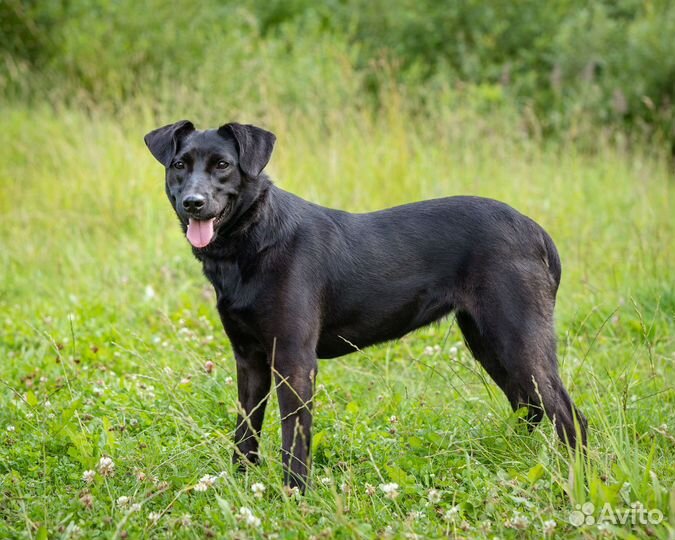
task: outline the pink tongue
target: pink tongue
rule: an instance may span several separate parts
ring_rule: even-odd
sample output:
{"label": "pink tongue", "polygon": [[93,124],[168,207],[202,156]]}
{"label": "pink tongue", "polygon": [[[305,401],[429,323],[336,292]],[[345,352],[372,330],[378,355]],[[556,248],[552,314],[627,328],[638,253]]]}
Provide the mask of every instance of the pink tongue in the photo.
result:
{"label": "pink tongue", "polygon": [[186,235],[188,240],[194,247],[201,248],[207,246],[213,237],[214,233],[213,224],[214,222],[214,218],[204,221],[200,221],[190,218]]}

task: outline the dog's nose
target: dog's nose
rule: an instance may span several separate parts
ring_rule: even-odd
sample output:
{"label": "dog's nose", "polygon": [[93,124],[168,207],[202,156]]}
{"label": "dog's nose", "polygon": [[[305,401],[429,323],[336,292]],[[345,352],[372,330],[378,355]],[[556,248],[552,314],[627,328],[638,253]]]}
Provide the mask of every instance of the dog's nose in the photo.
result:
{"label": "dog's nose", "polygon": [[185,197],[182,202],[183,208],[188,212],[197,212],[205,206],[206,200],[204,196],[197,194],[192,194]]}

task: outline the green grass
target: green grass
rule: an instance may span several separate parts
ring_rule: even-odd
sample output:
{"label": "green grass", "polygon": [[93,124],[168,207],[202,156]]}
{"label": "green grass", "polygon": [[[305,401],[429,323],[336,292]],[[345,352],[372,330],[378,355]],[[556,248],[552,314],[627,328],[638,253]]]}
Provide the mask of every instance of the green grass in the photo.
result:
{"label": "green grass", "polygon": [[[432,122],[403,107],[401,95],[391,91],[377,114],[356,108],[322,114],[272,111],[239,119],[260,122],[279,136],[269,171],[280,186],[321,204],[361,211],[450,194],[477,194],[504,200],[540,222],[555,238],[564,265],[557,310],[560,364],[565,383],[590,422],[589,459],[576,461],[558,441],[548,420],[531,436],[521,427],[503,395],[468,354],[452,319],[379,347],[320,364],[316,404],[312,489],[300,500],[284,495],[281,482],[279,418],[273,398],[264,427],[263,464],[241,475],[230,466],[236,398],[232,352],[217,318],[213,297],[164,197],[162,170],[143,146],[142,135],[159,123],[147,107],[116,115],[53,107],[0,107],[0,537],[43,538],[144,536],[311,538],[395,537],[543,538],[545,521],[556,521],[555,537],[672,537],[675,525],[675,371],[673,170],[659,149],[628,145],[599,133],[593,154],[563,143],[545,144],[527,137],[521,125],[506,117],[478,116],[441,105]],[[637,501],[666,515],[661,525],[571,526],[568,516],[581,503],[625,509]],[[96,474],[92,483],[83,481],[83,472],[96,469],[102,455],[114,460],[115,475]],[[193,120],[211,126],[232,119],[223,108]],[[224,473],[207,491],[194,490],[201,477]],[[236,517],[245,506],[261,520],[260,528]],[[399,497],[388,499],[378,485],[397,482]],[[267,488],[257,499],[250,487],[260,481]],[[204,367],[208,360],[216,364],[210,375]]]}

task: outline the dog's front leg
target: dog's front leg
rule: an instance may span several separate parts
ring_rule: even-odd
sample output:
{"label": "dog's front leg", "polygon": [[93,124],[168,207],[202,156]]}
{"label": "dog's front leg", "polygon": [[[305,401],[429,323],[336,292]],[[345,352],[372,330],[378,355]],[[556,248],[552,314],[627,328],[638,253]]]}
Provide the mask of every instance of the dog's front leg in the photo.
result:
{"label": "dog's front leg", "polygon": [[282,459],[284,470],[284,481],[286,485],[298,488],[303,493],[307,485],[311,444],[312,404],[317,367],[315,351],[290,350],[278,350],[274,357],[273,369],[275,376],[282,426]]}
{"label": "dog's front leg", "polygon": [[235,436],[236,448],[233,457],[233,463],[239,463],[246,462],[257,463],[259,459],[258,449],[260,433],[271,385],[271,369],[265,354],[251,354],[243,355],[235,352],[237,368],[238,399],[240,411],[238,415]]}

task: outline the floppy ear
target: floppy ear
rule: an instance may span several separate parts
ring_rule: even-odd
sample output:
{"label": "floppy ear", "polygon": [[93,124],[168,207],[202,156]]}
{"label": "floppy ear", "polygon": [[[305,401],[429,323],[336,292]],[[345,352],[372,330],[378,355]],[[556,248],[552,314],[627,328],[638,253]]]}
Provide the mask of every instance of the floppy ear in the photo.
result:
{"label": "floppy ear", "polygon": [[254,178],[258,177],[269,161],[272,153],[276,137],[273,133],[252,125],[244,125],[236,123],[229,123],[222,126],[218,129],[218,133],[224,136],[230,135],[236,140],[239,151],[239,165],[243,172],[250,177]]}
{"label": "floppy ear", "polygon": [[177,149],[177,144],[180,137],[194,130],[194,125],[189,120],[183,120],[173,124],[167,125],[154,130],[145,135],[144,139],[147,146],[154,157],[167,168],[169,167]]}

